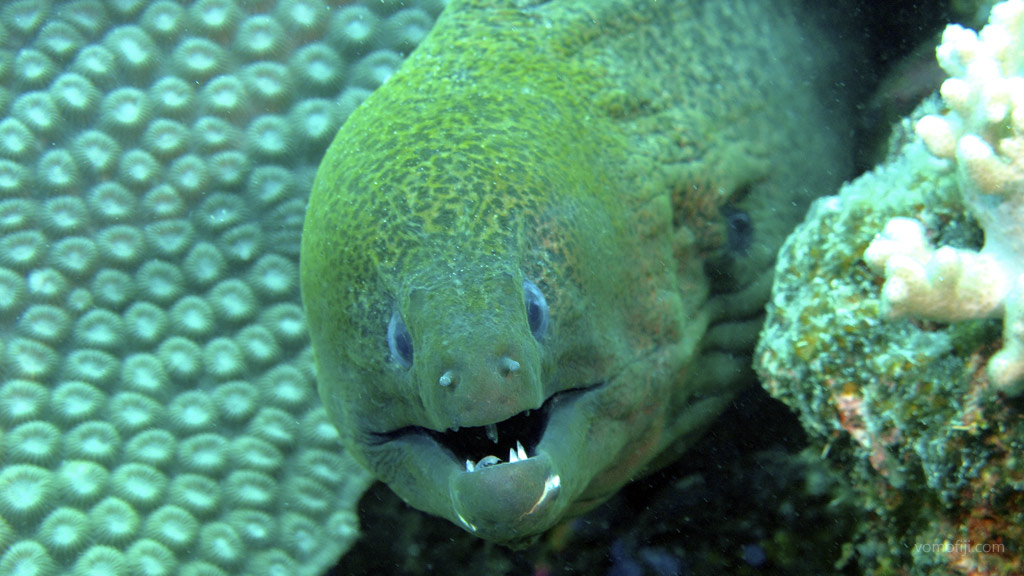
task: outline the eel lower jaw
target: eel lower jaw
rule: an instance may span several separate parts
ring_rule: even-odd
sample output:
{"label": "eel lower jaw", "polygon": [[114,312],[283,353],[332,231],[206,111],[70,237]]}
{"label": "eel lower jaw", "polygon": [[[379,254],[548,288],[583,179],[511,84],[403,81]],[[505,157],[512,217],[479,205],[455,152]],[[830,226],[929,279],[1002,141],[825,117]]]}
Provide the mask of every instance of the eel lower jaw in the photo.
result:
{"label": "eel lower jaw", "polygon": [[[566,482],[574,473],[573,454],[579,455],[560,432],[548,434],[552,430],[559,431],[570,421],[579,401],[602,387],[604,382],[582,388],[576,388],[555,393],[538,409],[525,411],[501,422],[440,432],[420,427],[409,427],[384,435],[377,435],[377,447],[393,454],[397,451],[404,452],[402,459],[422,471],[417,476],[431,486],[404,486],[385,478],[389,485],[413,506],[447,517],[468,531],[483,538],[511,545],[527,542],[553,525],[569,505],[574,495],[566,493]],[[419,503],[424,488],[433,493],[429,503]]]}
{"label": "eel lower jaw", "polygon": [[525,541],[543,532],[559,517],[566,504],[561,496],[562,476],[549,454],[540,452],[530,458],[485,467],[478,470],[461,472],[450,476],[449,489],[453,512],[459,523],[468,531],[485,538],[505,543]]}

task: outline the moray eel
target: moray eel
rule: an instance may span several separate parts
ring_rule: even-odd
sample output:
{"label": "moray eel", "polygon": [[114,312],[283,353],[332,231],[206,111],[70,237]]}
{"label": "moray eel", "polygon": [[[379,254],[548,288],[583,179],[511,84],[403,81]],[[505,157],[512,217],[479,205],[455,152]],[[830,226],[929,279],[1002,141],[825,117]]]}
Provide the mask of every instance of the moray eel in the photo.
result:
{"label": "moray eel", "polygon": [[812,196],[829,191],[846,169],[835,132],[844,131],[842,120],[821,106],[824,67],[835,67],[824,39],[810,37],[798,8],[757,0],[693,1],[581,0],[452,0],[429,35],[395,74],[344,122],[317,171],[302,235],[301,286],[316,362],[319,394],[348,451],[407,502],[486,539],[513,546],[525,545],[561,520],[600,504],[630,480],[683,453],[750,379],[749,361],[770,284],[773,254]]}

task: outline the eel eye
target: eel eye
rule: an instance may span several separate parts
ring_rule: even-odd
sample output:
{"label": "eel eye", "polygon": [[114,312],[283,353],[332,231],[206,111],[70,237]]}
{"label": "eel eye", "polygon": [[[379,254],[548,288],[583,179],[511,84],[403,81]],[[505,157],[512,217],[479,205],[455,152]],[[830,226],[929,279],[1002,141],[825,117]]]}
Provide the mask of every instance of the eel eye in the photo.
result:
{"label": "eel eye", "polygon": [[744,255],[752,244],[754,236],[754,225],[752,220],[748,213],[744,211],[732,208],[726,208],[724,213],[726,221],[727,231],[727,239],[728,247],[731,252]]}
{"label": "eel eye", "polygon": [[523,284],[525,305],[528,322],[531,331],[535,338],[539,340],[543,337],[546,332],[549,320],[549,313],[548,306],[543,294],[537,286],[528,280],[524,280]]}
{"label": "eel eye", "polygon": [[395,311],[390,319],[387,330],[387,337],[389,348],[392,358],[396,361],[404,368],[410,368],[413,362],[413,347],[410,333],[399,312]]}

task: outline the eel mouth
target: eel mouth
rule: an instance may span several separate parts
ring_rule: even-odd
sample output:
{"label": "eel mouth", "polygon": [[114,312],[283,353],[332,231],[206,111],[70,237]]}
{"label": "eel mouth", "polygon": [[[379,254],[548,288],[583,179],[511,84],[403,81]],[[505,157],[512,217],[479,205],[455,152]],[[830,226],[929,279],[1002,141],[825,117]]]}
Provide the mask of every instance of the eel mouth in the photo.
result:
{"label": "eel mouth", "polygon": [[439,431],[420,426],[407,426],[390,432],[376,434],[377,440],[382,443],[414,437],[428,438],[467,471],[499,464],[524,460],[535,454],[553,414],[574,403],[581,396],[604,385],[603,381],[589,386],[573,388],[553,393],[539,408],[522,411],[504,420],[482,426],[464,427]]}

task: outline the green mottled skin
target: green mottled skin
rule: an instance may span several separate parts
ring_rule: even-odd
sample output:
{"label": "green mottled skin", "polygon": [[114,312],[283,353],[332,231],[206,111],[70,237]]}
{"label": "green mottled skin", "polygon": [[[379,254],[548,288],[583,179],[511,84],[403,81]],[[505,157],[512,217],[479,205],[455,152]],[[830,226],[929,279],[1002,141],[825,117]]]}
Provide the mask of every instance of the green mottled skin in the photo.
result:
{"label": "green mottled skin", "polygon": [[[453,0],[426,40],[391,79],[348,119],[328,151],[317,175],[302,237],[302,291],[316,357],[320,394],[348,449],[411,505],[447,518],[484,538],[515,545],[527,542],[562,519],[598,504],[661,458],[680,454],[741,388],[776,248],[823,173],[836,162],[819,139],[796,144],[794,120],[783,120],[765,94],[772,78],[791,71],[776,62],[799,51],[744,29],[763,14],[743,8],[734,15],[721,3],[556,0],[533,6],[512,0]],[[412,426],[439,431],[485,426],[538,407],[554,394],[571,389],[586,390],[556,397],[544,436],[526,461],[466,473],[463,462]],[[758,240],[741,254],[728,253],[721,206],[750,212]],[[537,284],[550,306],[550,327],[538,340],[530,331],[523,294],[524,279]],[[409,369],[390,356],[386,326],[396,310],[409,328],[416,358]],[[491,453],[505,460],[517,438],[502,437]],[[808,98],[776,87],[771,94],[789,105]],[[805,102],[807,123],[820,123],[820,110]],[[515,373],[501,369],[506,357],[521,364]],[[441,387],[439,377],[451,369],[455,383]]]}

